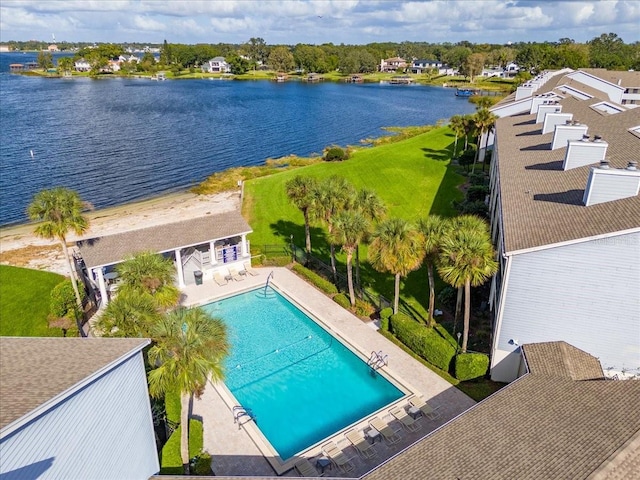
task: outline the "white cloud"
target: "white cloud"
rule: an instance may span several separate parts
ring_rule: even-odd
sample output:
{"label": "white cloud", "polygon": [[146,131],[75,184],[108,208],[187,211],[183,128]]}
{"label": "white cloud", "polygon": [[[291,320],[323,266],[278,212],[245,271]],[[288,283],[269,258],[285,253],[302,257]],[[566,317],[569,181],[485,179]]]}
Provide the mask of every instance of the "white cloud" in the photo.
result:
{"label": "white cloud", "polygon": [[135,27],[144,31],[164,31],[166,28],[162,22],[155,20],[152,17],[136,15],[133,20],[134,25]]}

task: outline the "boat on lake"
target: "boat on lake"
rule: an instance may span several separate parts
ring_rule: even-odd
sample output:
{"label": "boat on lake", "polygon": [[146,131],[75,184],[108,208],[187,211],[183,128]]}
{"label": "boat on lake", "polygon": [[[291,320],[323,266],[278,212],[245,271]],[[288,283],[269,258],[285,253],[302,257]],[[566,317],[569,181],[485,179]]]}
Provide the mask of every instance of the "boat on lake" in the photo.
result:
{"label": "boat on lake", "polygon": [[476,91],[472,89],[465,88],[461,89],[459,87],[456,91],[455,95],[458,97],[462,97],[467,98],[476,95]]}

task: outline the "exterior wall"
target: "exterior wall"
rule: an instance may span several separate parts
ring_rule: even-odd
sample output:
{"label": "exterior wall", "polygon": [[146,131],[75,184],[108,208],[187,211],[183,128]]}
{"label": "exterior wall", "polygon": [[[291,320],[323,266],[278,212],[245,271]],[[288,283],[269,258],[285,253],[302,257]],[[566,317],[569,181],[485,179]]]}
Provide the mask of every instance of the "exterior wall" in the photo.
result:
{"label": "exterior wall", "polygon": [[139,352],[118,366],[71,396],[52,406],[46,413],[0,439],[1,476],[13,479],[100,479],[145,480],[159,471],[155,440],[142,356]]}
{"label": "exterior wall", "polygon": [[578,71],[568,75],[569,77],[578,82],[582,83],[607,94],[610,100],[619,104],[621,103],[623,93],[625,89],[582,71]]}
{"label": "exterior wall", "polygon": [[506,117],[530,111],[532,103],[532,98],[525,98],[522,100],[514,102],[504,105],[497,106],[490,109],[496,116],[501,117]]}
{"label": "exterior wall", "polygon": [[[510,381],[514,379],[519,367],[519,355],[513,355],[521,344],[563,340],[599,358],[604,370],[620,371],[624,368],[637,369],[640,365],[640,296],[637,289],[640,284],[640,231],[606,238],[509,256],[510,265],[506,272],[497,313],[498,320],[492,351],[492,379],[502,381]],[[510,379],[506,373],[514,373]]]}

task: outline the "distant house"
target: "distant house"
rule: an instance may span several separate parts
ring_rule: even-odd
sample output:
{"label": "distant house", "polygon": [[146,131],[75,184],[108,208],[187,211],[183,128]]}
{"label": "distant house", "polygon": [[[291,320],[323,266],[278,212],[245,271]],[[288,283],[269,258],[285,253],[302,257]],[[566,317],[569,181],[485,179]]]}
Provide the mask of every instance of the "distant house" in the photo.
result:
{"label": "distant house", "polygon": [[136,64],[140,62],[140,58],[132,54],[130,55],[121,55],[118,57],[118,61],[120,62],[124,62],[131,63],[129,62],[136,63]]}
{"label": "distant house", "polygon": [[91,70],[91,65],[86,59],[82,58],[80,59],[75,61],[74,64],[76,71],[81,72],[86,72]]}
{"label": "distant house", "polygon": [[503,77],[506,78],[510,78],[516,76],[520,69],[519,65],[513,62],[511,62],[504,67],[503,72]]}
{"label": "distant house", "polygon": [[201,68],[203,72],[208,73],[228,73],[231,69],[229,65],[226,61],[224,57],[219,56],[211,59],[204,63]]}
{"label": "distant house", "polygon": [[379,68],[381,72],[395,72],[399,69],[408,67],[406,60],[399,57],[393,57],[386,59],[382,59]]}
{"label": "distant house", "polygon": [[117,72],[121,69],[120,62],[119,60],[110,59],[107,66],[108,70],[112,72]]}
{"label": "distant house", "polygon": [[119,479],[145,480],[158,472],[159,466],[142,349],[149,344],[149,339],[77,338],[38,338],[0,337],[0,479],[53,479],[57,478],[102,480]]}
{"label": "distant house", "polygon": [[51,52],[58,52],[59,50],[58,46],[55,44],[52,44],[48,45],[48,51]]}
{"label": "distant house", "polygon": [[502,78],[503,76],[504,71],[503,69],[498,67],[493,67],[495,68],[483,68],[483,69],[480,76],[487,78],[491,78],[495,77],[498,78]]}
{"label": "distant house", "polygon": [[412,63],[410,68],[412,73],[417,74],[421,74],[427,71],[431,71],[434,69],[440,69],[445,64],[442,62],[437,60],[427,59],[415,59]]}

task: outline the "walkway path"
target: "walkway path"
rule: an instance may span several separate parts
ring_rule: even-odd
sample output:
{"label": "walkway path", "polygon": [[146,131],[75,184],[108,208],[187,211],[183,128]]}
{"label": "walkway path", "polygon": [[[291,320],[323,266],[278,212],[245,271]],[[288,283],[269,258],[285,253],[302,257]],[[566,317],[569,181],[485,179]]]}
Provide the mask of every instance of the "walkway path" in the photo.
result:
{"label": "walkway path", "polygon": [[[382,351],[389,355],[389,366],[384,369],[415,393],[423,396],[433,406],[437,406],[441,416],[438,420],[420,419],[422,427],[417,433],[402,432],[402,441],[392,447],[379,442],[375,446],[379,454],[375,459],[364,461],[358,457],[353,447],[348,447],[343,435],[334,438],[348,455],[354,457],[355,469],[349,476],[358,477],[415,442],[473,405],[474,401],[375,331],[370,322],[364,322],[339,306],[329,298],[286,268],[263,268],[258,270],[260,275],[253,277],[249,276],[242,282],[231,282],[223,287],[206,280],[203,285],[186,287],[183,302],[186,306],[202,304],[265,284],[268,274],[274,272],[273,284],[282,292],[304,308],[323,323],[325,327],[367,358],[371,351]],[[199,400],[194,400],[193,415],[202,418],[204,426],[204,448],[212,455],[214,472],[218,475],[229,475],[274,476],[274,470],[244,429],[251,427],[234,425],[232,412],[216,389],[209,385]],[[317,448],[304,454],[309,457],[320,454]],[[335,470],[327,473],[331,476],[341,476]],[[362,428],[368,424],[365,420],[355,428]],[[294,475],[290,471],[285,476]]]}

